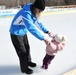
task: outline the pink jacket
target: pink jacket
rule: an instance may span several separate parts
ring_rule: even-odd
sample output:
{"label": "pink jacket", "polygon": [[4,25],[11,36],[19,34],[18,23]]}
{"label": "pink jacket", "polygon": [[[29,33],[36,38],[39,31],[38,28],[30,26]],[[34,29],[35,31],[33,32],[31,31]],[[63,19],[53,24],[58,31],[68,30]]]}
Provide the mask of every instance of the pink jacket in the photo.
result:
{"label": "pink jacket", "polygon": [[63,49],[65,45],[65,43],[64,42],[60,43],[57,42],[53,40],[52,39],[51,43],[46,46],[46,53],[49,55],[56,55],[57,52],[63,50]]}

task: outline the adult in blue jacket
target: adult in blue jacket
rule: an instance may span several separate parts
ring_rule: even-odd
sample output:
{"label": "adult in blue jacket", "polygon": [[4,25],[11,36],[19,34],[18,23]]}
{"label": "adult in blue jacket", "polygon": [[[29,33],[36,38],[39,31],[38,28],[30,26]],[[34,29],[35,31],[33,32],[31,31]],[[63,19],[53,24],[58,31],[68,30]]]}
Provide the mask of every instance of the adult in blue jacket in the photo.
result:
{"label": "adult in blue jacket", "polygon": [[23,6],[23,7],[15,16],[11,24],[10,30],[10,34],[13,45],[14,46],[16,51],[19,58],[21,71],[22,73],[31,74],[33,73],[33,70],[29,68],[29,66],[32,67],[36,67],[36,63],[34,63],[31,61],[30,48],[27,36],[27,33],[28,31],[33,35],[40,40],[46,42],[44,43],[49,43],[49,40],[45,39],[43,35],[40,33],[38,29],[42,30],[44,33],[50,34],[50,33],[43,25],[38,19],[38,16],[39,18],[41,12],[45,9],[45,1],[43,0],[35,0],[35,1],[34,3],[30,3]]}

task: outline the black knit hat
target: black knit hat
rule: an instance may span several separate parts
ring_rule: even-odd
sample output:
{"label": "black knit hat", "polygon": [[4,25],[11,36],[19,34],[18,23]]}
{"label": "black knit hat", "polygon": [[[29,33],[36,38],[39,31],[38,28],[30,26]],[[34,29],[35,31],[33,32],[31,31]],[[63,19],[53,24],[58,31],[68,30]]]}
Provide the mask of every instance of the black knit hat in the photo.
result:
{"label": "black knit hat", "polygon": [[43,11],[45,8],[45,0],[35,0],[35,3],[34,1],[33,6]]}

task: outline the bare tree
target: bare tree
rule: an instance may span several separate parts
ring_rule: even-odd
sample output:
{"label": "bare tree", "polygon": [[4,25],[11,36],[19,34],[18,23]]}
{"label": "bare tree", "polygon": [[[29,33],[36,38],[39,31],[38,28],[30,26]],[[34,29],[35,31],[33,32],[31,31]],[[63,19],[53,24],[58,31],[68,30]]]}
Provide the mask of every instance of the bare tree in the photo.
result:
{"label": "bare tree", "polygon": [[[6,7],[6,8],[17,7],[20,5],[24,5],[31,2],[32,3],[36,0],[0,0],[0,6],[3,5],[7,6]],[[76,0],[45,0],[46,2],[46,6],[57,6],[61,5],[59,6],[64,5],[73,5],[71,4],[75,5],[76,4]]]}
{"label": "bare tree", "polygon": [[68,0],[64,0],[64,1],[66,5],[69,4]]}

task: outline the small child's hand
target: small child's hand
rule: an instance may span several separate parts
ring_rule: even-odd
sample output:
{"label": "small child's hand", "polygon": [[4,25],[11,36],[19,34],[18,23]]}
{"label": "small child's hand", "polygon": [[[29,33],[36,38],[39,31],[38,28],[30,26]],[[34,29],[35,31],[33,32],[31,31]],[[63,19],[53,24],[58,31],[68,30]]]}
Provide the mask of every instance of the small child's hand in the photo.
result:
{"label": "small child's hand", "polygon": [[48,45],[50,42],[48,39],[44,39],[45,44]]}
{"label": "small child's hand", "polygon": [[50,37],[54,38],[54,34],[52,32],[48,32],[49,37]]}

